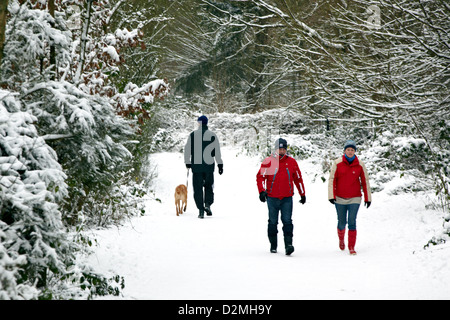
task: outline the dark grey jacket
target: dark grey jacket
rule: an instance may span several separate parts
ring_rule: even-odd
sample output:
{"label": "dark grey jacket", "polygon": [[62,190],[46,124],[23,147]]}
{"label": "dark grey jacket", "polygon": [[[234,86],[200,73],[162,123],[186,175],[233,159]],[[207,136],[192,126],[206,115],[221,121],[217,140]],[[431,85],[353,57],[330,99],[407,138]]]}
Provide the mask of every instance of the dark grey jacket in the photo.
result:
{"label": "dark grey jacket", "polygon": [[192,171],[193,173],[202,172],[213,172],[215,167],[215,161],[219,165],[224,165],[221,156],[219,140],[216,134],[209,130],[207,126],[203,125],[197,130],[191,132],[185,145],[184,156],[185,164],[191,164]]}

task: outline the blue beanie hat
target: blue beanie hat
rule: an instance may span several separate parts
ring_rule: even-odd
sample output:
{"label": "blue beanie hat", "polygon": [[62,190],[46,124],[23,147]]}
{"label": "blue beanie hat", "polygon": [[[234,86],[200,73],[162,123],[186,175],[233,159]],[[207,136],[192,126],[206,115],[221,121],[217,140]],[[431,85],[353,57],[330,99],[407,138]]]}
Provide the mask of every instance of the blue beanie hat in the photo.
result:
{"label": "blue beanie hat", "polygon": [[356,144],[353,140],[347,140],[344,145],[344,150],[345,150],[349,147],[353,148],[356,152],[356,149],[357,151]]}
{"label": "blue beanie hat", "polygon": [[207,125],[208,121],[208,118],[205,116],[204,115],[200,116],[197,120],[197,121],[202,123],[203,125]]}

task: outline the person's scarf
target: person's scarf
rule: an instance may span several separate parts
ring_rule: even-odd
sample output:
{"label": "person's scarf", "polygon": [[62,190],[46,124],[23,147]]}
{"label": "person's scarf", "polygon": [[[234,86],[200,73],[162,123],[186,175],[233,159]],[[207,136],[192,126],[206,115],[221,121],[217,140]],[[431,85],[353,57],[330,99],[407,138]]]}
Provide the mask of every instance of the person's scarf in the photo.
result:
{"label": "person's scarf", "polygon": [[345,157],[349,163],[350,164],[353,162],[356,156],[355,154],[354,156],[350,158],[345,154],[344,155]]}

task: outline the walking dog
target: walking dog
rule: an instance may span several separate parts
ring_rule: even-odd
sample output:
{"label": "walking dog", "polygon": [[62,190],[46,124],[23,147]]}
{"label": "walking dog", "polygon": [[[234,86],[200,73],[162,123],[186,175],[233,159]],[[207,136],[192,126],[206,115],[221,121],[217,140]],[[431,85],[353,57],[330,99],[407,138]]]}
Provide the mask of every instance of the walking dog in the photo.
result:
{"label": "walking dog", "polygon": [[[176,187],[174,196],[175,198],[176,211],[176,215],[179,216],[179,214],[181,214],[186,211],[187,203],[187,187],[182,184]],[[182,210],[183,206],[184,204],[184,210],[183,208]]]}

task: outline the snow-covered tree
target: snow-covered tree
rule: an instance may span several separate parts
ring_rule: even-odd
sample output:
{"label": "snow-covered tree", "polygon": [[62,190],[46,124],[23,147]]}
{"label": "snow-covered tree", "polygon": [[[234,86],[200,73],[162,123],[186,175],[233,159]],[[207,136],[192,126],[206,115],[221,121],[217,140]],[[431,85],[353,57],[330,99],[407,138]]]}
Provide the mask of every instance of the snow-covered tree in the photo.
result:
{"label": "snow-covered tree", "polygon": [[[141,124],[150,117],[148,105],[152,104],[154,97],[163,96],[168,92],[168,84],[162,80],[150,81],[139,86],[129,83],[119,90],[111,80],[118,71],[125,58],[119,52],[126,47],[134,47],[142,44],[140,31],[136,29],[129,31],[125,28],[109,31],[109,21],[123,1],[111,2],[75,1],[57,1],[54,17],[47,12],[45,3],[38,1],[30,1],[34,9],[30,5],[13,2],[10,6],[13,17],[9,20],[10,30],[5,47],[5,60],[2,68],[3,78],[9,87],[19,91],[28,108],[39,120],[39,130],[46,140],[55,150],[68,176],[69,191],[72,202],[68,206],[69,220],[73,222],[90,193],[98,201],[102,202],[106,194],[112,194],[107,190],[120,179],[127,177],[132,181],[130,160],[136,147],[128,140],[138,140],[131,136],[138,127],[129,121],[137,121]],[[51,63],[50,54],[54,47],[56,68]],[[66,20],[70,21],[70,31],[66,26]],[[17,65],[25,66],[18,70]]]}
{"label": "snow-covered tree", "polygon": [[97,94],[114,100],[115,107],[122,116],[134,118],[141,122],[149,118],[148,110],[144,107],[145,103],[152,103],[154,97],[163,97],[169,90],[167,81],[152,79],[146,82],[141,82],[138,86],[132,83],[127,79],[122,78],[121,82],[114,79],[119,77],[120,68],[126,61],[122,51],[130,50],[134,48],[145,49],[145,44],[142,39],[143,35],[139,25],[129,31],[126,26],[121,25],[115,29],[111,26],[111,22],[125,4],[123,0],[111,1],[106,0],[94,2],[90,1],[75,0],[61,5],[61,12],[71,2],[73,7],[78,7],[84,18],[80,20],[80,27],[71,29],[75,40],[72,44],[72,51],[76,53],[73,57],[73,62],[65,69],[60,70],[64,80],[72,79],[84,92],[93,95]]}
{"label": "snow-covered tree", "polygon": [[[66,260],[73,259],[69,242],[62,226],[61,213],[57,204],[67,195],[66,176],[57,160],[57,156],[54,150],[49,147],[39,135],[34,123],[37,119],[29,113],[21,111],[22,107],[17,95],[5,90],[0,90],[0,164],[1,168],[0,185],[0,270],[4,271],[2,284],[1,295],[8,299],[25,298],[35,298],[38,290],[31,290],[36,284],[39,288],[45,285],[48,272],[65,274]],[[19,285],[14,287],[14,281]]]}
{"label": "snow-covered tree", "polygon": [[205,111],[223,111],[227,110],[254,111],[258,109],[261,102],[260,92],[265,80],[264,72],[268,59],[265,54],[269,46],[270,36],[266,31],[247,25],[235,18],[245,16],[260,20],[262,25],[269,22],[270,18],[263,19],[264,10],[253,5],[248,1],[211,1],[193,0],[173,3],[167,9],[168,13],[172,19],[168,21],[165,30],[166,36],[160,41],[167,53],[161,57],[164,65],[170,66],[169,75],[175,81],[174,88],[175,92],[184,96],[193,104],[199,105]]}
{"label": "snow-covered tree", "polygon": [[[51,8],[47,8],[47,1],[23,1],[11,0],[8,7],[8,18],[5,22],[5,40],[2,44],[3,54],[0,71],[0,83],[3,88],[0,97],[1,194],[0,213],[0,272],[2,270],[0,295],[5,298],[65,297],[67,287],[63,283],[72,282],[94,294],[100,292],[95,287],[102,286],[104,292],[113,290],[106,279],[87,268],[75,267],[74,257],[77,245],[72,238],[67,237],[64,222],[81,229],[86,220],[106,224],[119,209],[134,214],[139,205],[128,199],[142,197],[142,192],[129,192],[125,185],[131,181],[133,141],[138,124],[149,115],[142,105],[153,102],[154,97],[167,93],[167,83],[161,80],[151,81],[139,87],[130,83],[122,93],[108,80],[123,60],[119,53],[121,47],[139,43],[139,31],[124,29],[104,33],[104,27],[113,8],[109,1],[51,1]],[[82,14],[80,29],[67,29],[68,14],[77,14],[65,9],[79,4]],[[114,185],[118,182],[125,186],[119,188]]]}

